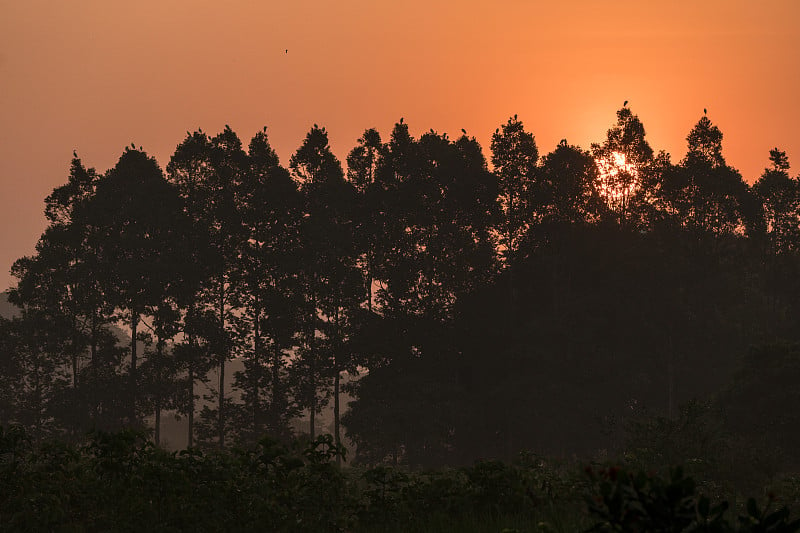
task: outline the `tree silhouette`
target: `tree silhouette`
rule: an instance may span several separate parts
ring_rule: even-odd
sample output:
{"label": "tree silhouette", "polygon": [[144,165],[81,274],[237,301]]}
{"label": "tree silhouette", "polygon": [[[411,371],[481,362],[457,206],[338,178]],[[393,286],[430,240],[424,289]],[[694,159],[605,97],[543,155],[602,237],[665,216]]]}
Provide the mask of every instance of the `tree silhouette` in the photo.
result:
{"label": "tree silhouette", "polygon": [[[20,421],[33,427],[36,439],[58,434],[79,441],[85,430],[151,424],[156,444],[162,445],[166,413],[188,417],[189,446],[257,443],[265,434],[289,442],[294,421],[307,410],[311,437],[316,437],[323,407],[333,403],[331,444],[340,445],[342,426],[358,447],[358,461],[427,465],[466,463],[479,456],[511,458],[523,448],[562,455],[623,452],[626,431],[652,412],[658,430],[682,425],[681,403],[721,391],[716,400],[742,417],[728,423],[733,434],[768,430],[747,403],[780,373],[792,376],[793,341],[797,341],[800,181],[791,177],[787,153],[772,149],[769,166],[751,188],[723,156],[721,131],[704,115],[687,135],[688,153],[678,164],[649,146],[641,120],[625,105],[602,141],[587,151],[563,141],[541,159],[534,138],[514,115],[492,135],[491,171],[479,143],[463,130],[456,139],[432,130],[415,138],[401,118],[385,142],[376,129],[366,129],[347,156],[347,173],[332,151],[325,128],[313,126],[285,169],[262,129],[245,148],[229,126],[212,138],[199,130],[180,141],[164,175],[153,158],[132,146],[104,176],[88,168],[75,155],[68,180],[45,199],[47,226],[31,256],[20,258],[11,270],[17,281],[8,298],[22,309],[16,319],[0,321],[0,424]],[[767,394],[772,412],[792,398]],[[780,427],[781,447],[791,449],[792,432]],[[343,387],[355,397],[348,410],[339,404]],[[209,386],[204,402],[198,402],[198,382]],[[747,346],[771,343],[743,358]],[[233,358],[242,369],[229,378]],[[725,390],[741,360],[744,368]]]}
{"label": "tree silhouette", "polygon": [[[57,433],[58,421],[54,416],[56,407],[54,402],[59,391],[68,385],[69,375],[59,363],[60,354],[64,353],[64,336],[60,334],[58,326],[52,323],[53,317],[49,313],[33,308],[23,310],[21,316],[10,319],[0,319],[0,332],[2,336],[3,368],[8,374],[4,374],[3,383],[8,389],[6,393],[10,397],[3,403],[2,414],[2,424],[19,424],[27,427],[33,440],[39,442],[46,437]],[[48,329],[40,327],[48,321],[54,326]]]}
{"label": "tree silhouette", "polygon": [[539,155],[533,134],[526,132],[523,123],[514,115],[493,134],[491,144],[492,157],[491,161],[498,180],[499,191],[498,198],[500,202],[503,216],[499,231],[501,235],[500,245],[504,250],[506,256],[516,250],[518,240],[538,212],[531,203],[536,199],[537,164]]}
{"label": "tree silhouette", "polygon": [[754,185],[753,189],[763,205],[764,215],[772,253],[779,253],[797,249],[800,226],[800,183],[789,176],[789,163],[786,153],[775,148],[770,153],[771,168],[766,169],[759,179]]}
{"label": "tree silhouette", "polygon": [[646,201],[647,189],[643,187],[648,181],[644,177],[653,161],[653,151],[645,137],[646,133],[643,124],[630,108],[624,107],[617,111],[617,123],[607,131],[606,139],[603,144],[592,144],[592,151],[595,158],[603,168],[599,177],[599,186],[609,207],[621,224],[634,223],[639,224],[641,217],[640,212]]}
{"label": "tree silhouette", "polygon": [[[275,436],[285,437],[289,434],[288,422],[296,413],[296,406],[288,398],[289,388],[286,363],[295,332],[296,306],[299,297],[295,274],[301,266],[297,250],[300,243],[299,225],[302,217],[302,199],[287,170],[280,166],[277,155],[268,143],[266,132],[262,131],[254,136],[249,146],[247,171],[243,174],[238,193],[238,207],[247,235],[237,269],[242,282],[242,295],[240,300],[248,320],[246,330],[241,332],[250,348],[244,356],[245,372],[236,375],[238,386],[242,388],[245,413],[238,424],[240,434],[246,433],[253,442],[268,431]],[[262,400],[262,389],[269,389],[269,401]]]}
{"label": "tree silhouette", "polygon": [[[329,395],[327,384],[332,380],[338,388],[340,368],[336,361],[341,342],[338,326],[339,313],[348,305],[343,299],[343,291],[348,283],[354,282],[356,287],[362,286],[355,266],[354,227],[350,211],[355,203],[355,190],[344,178],[344,173],[340,163],[330,150],[326,130],[315,125],[290,160],[292,175],[299,184],[304,198],[304,212],[302,228],[303,267],[301,272],[305,297],[302,322],[300,360],[295,363],[300,381],[300,391],[305,405],[309,410],[309,433],[314,439],[316,415]],[[338,389],[333,400],[338,403]],[[323,390],[323,398],[318,397],[319,390]]]}
{"label": "tree silhouette", "polygon": [[577,147],[562,143],[557,146],[555,150],[543,158],[538,185],[532,203],[536,212],[540,213],[540,222],[547,224],[559,223],[580,224],[596,222],[603,211],[603,204],[597,186],[598,172],[595,160],[591,155]]}
{"label": "tree silhouette", "polygon": [[687,137],[688,147],[687,155],[680,164],[682,197],[689,199],[689,211],[686,217],[687,223],[697,231],[703,233],[728,234],[743,233],[747,225],[746,209],[747,205],[748,187],[738,172],[727,165],[722,155],[722,132],[704,115]]}
{"label": "tree silhouette", "polygon": [[[238,307],[238,290],[235,272],[235,263],[243,247],[244,232],[237,206],[237,188],[247,164],[245,152],[237,135],[228,126],[211,140],[201,130],[189,135],[177,149],[168,167],[172,180],[176,184],[188,215],[197,234],[193,239],[196,244],[194,259],[204,275],[201,282],[197,300],[191,305],[197,308],[194,315],[203,316],[204,309],[214,309],[218,320],[213,329],[203,332],[216,359],[218,378],[216,394],[217,409],[206,408],[204,420],[208,427],[204,433],[208,438],[214,433],[219,447],[226,445],[226,416],[225,377],[226,363],[232,355],[232,343],[235,337],[233,309]],[[196,361],[197,368],[191,368],[192,377],[189,381],[191,388],[195,371],[201,371],[202,361]],[[203,350],[192,350],[199,355]]]}
{"label": "tree silhouette", "polygon": [[[55,189],[45,200],[45,215],[49,224],[37,244],[36,256],[20,258],[12,267],[12,273],[19,281],[9,294],[9,300],[19,306],[37,310],[39,319],[51,315],[53,327],[59,323],[63,336],[63,352],[54,355],[69,359],[73,398],[68,404],[74,407],[71,417],[70,431],[74,432],[91,426],[104,427],[99,420],[102,396],[100,392],[105,358],[111,356],[107,350],[101,350],[101,345],[107,348],[105,327],[111,320],[112,309],[104,297],[99,284],[99,266],[97,254],[91,239],[91,210],[87,208],[93,198],[100,176],[92,169],[86,169],[76,154],[71,163],[70,175],[66,184]],[[89,348],[89,372],[80,365]],[[88,395],[89,412],[80,412],[86,407],[82,399],[79,406],[74,403]],[[118,423],[108,421],[113,427]]]}
{"label": "tree silhouette", "polygon": [[148,309],[159,306],[174,287],[182,256],[179,243],[184,242],[184,224],[180,221],[181,209],[177,191],[165,178],[156,161],[142,151],[126,148],[118,162],[97,185],[96,193],[86,207],[91,213],[90,224],[92,228],[89,238],[98,254],[99,280],[104,295],[128,322],[131,330],[129,379],[128,390],[130,423],[137,423],[138,379],[138,336],[141,317]]}
{"label": "tree silhouette", "polygon": [[218,325],[211,317],[212,313],[207,308],[212,275],[217,267],[218,259],[214,252],[212,239],[216,226],[213,222],[214,198],[212,169],[210,156],[211,146],[207,135],[199,130],[193,133],[187,132],[186,138],[178,145],[167,166],[170,182],[174,184],[182,201],[181,206],[183,214],[191,224],[192,230],[187,236],[188,246],[184,274],[194,273],[194,282],[183,286],[186,290],[179,300],[186,309],[184,320],[184,339],[177,349],[177,356],[185,368],[187,390],[178,410],[188,417],[188,429],[187,442],[189,447],[194,446],[195,404],[196,396],[194,387],[197,380],[207,381],[206,374],[211,365],[212,347],[219,334]]}
{"label": "tree silhouette", "polygon": [[385,149],[378,131],[374,129],[367,129],[358,141],[358,145],[352,149],[347,158],[347,179],[355,188],[359,204],[355,211],[355,231],[356,245],[361,254],[360,265],[364,278],[367,307],[371,311],[373,307],[373,287],[383,252],[381,247],[383,230],[387,222],[387,204],[392,200],[386,196],[388,192],[378,174],[382,164],[382,153]]}
{"label": "tree silhouette", "polygon": [[795,280],[800,257],[800,180],[790,178],[788,156],[776,148],[770,151],[771,168],[767,168],[752,188],[761,208],[763,219],[759,232],[752,234],[752,240],[764,243],[760,254],[765,300],[765,309],[770,322],[773,340],[796,339],[796,322],[792,318],[795,313],[796,296],[800,288]]}

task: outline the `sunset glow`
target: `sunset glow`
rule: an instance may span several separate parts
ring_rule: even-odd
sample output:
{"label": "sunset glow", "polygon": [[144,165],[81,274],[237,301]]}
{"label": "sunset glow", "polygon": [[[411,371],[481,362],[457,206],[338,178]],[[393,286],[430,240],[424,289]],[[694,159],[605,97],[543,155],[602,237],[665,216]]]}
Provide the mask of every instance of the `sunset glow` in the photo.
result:
{"label": "sunset glow", "polygon": [[87,165],[103,172],[115,165],[124,147],[135,142],[165,166],[184,133],[199,128],[214,135],[228,124],[245,142],[264,127],[284,166],[314,122],[327,129],[334,152],[342,161],[366,128],[378,128],[385,141],[394,123],[403,117],[415,137],[432,128],[456,138],[463,128],[481,143],[488,160],[491,133],[516,112],[535,137],[541,156],[552,151],[561,138],[584,148],[603,139],[624,100],[646,126],[649,144],[679,160],[686,151],[686,136],[707,107],[709,117],[724,131],[727,160],[752,184],[768,164],[768,150],[779,145],[793,162],[800,158],[799,136],[800,46],[800,3],[793,0],[747,2],[679,0],[664,4],[626,0],[555,2],[508,1],[368,2],[364,0],[275,2],[143,1],[132,4],[90,0],[70,2],[0,0],[0,178],[4,192],[0,198],[0,289],[13,283],[8,271],[15,258],[32,253],[45,224],[42,199],[66,180],[73,149]]}
{"label": "sunset glow", "polygon": [[613,152],[607,156],[599,158],[596,162],[598,170],[598,189],[612,210],[618,212],[623,211],[627,208],[629,200],[637,191],[640,185],[639,173],[636,165],[627,162],[625,155],[619,152]]}

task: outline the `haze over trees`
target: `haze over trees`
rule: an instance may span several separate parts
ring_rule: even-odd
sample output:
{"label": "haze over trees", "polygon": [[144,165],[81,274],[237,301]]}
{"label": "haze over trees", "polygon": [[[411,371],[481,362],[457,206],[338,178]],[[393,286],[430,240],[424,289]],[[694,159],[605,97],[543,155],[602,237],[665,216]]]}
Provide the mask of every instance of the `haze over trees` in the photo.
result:
{"label": "haze over trees", "polygon": [[[401,119],[386,138],[368,128],[343,163],[330,150],[326,129],[314,125],[287,164],[282,166],[263,129],[246,144],[228,127],[216,135],[187,131],[164,171],[140,148],[126,147],[115,167],[101,174],[74,157],[67,181],[44,200],[47,226],[33,256],[20,258],[11,271],[18,281],[7,295],[19,314],[0,320],[0,424],[26,424],[35,440],[54,435],[78,440],[89,430],[149,426],[158,445],[164,413],[188,418],[188,444],[221,447],[255,442],[264,434],[288,441],[298,415],[309,412],[309,436],[316,437],[315,416],[332,404],[334,444],[339,445],[345,434],[357,445],[356,461],[429,465],[466,463],[477,457],[509,458],[524,449],[564,455],[622,451],[630,425],[645,413],[678,420],[687,401],[709,398],[728,413],[725,429],[747,441],[770,427],[779,464],[796,466],[787,453],[800,439],[796,424],[770,417],[795,405],[800,303],[800,178],[792,176],[788,156],[777,148],[769,152],[770,165],[751,186],[724,160],[721,131],[704,114],[687,136],[687,155],[679,162],[649,146],[642,121],[625,105],[604,140],[586,149],[563,141],[546,153],[516,114],[494,132],[488,156],[474,138],[429,132],[415,138]],[[347,407],[340,402],[345,387],[355,400]],[[243,367],[229,380],[232,359]]]}

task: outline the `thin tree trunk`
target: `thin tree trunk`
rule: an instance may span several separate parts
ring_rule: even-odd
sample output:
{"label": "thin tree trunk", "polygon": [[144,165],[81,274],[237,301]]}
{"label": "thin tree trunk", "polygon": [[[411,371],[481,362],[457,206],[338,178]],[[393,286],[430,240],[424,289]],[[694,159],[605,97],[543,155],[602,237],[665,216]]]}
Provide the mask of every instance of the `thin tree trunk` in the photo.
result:
{"label": "thin tree trunk", "polygon": [[[188,424],[187,447],[192,449],[193,445],[194,410],[194,362],[192,359],[194,351],[193,350],[188,363],[189,398],[188,415]],[[190,346],[194,347],[194,339],[190,337]]]}
{"label": "thin tree trunk", "polygon": [[154,438],[156,446],[159,447],[161,443],[160,439],[161,409],[161,370],[163,347],[163,343],[160,337],[158,336],[156,346],[155,385],[155,407]]}
{"label": "thin tree trunk", "polygon": [[[225,362],[226,360],[225,347],[220,343],[219,364],[219,387],[218,410],[218,431],[219,445],[220,449],[224,449],[225,445],[225,431],[224,422],[225,424],[224,412]],[[220,298],[219,302],[220,322],[220,334],[224,336],[225,314],[225,294],[224,277],[220,277]]]}
{"label": "thin tree trunk", "polygon": [[[510,193],[506,226],[506,268],[508,273],[506,321],[505,328],[505,339],[511,339],[515,320],[514,315],[513,304],[514,300],[513,295],[514,290],[513,269],[510,259],[512,251],[512,245],[513,233],[510,222],[510,218],[513,214],[514,195]],[[504,410],[505,417],[506,433],[505,453],[506,461],[510,463],[513,459],[512,434],[512,409],[508,408]],[[512,358],[514,347],[513,341],[508,347],[508,351],[506,355],[505,375],[504,377],[507,383],[511,383],[513,370]],[[515,405],[513,396],[507,397],[507,404],[509,407]]]}
{"label": "thin tree trunk", "polygon": [[313,395],[311,403],[310,420],[310,429],[309,431],[312,442],[315,438],[315,422],[316,400],[316,392],[314,387]]}
{"label": "thin tree trunk", "polygon": [[73,345],[73,352],[71,355],[72,377],[72,384],[73,390],[77,390],[78,386],[78,355],[75,350],[77,349]]}
{"label": "thin tree trunk", "polygon": [[316,330],[315,326],[316,316],[316,299],[312,288],[312,298],[311,321],[309,343],[310,366],[309,364],[310,377],[309,375],[311,395],[310,400],[310,435],[312,442],[316,437],[315,429],[315,418],[317,406],[316,387],[316,368],[315,337]]}
{"label": "thin tree trunk", "polygon": [[[507,318],[505,326],[505,339],[511,339],[515,321],[514,310],[514,302],[513,293],[514,289],[513,272],[513,266],[507,263],[508,280],[507,293],[507,307],[506,314]],[[506,435],[506,459],[509,463],[513,460],[512,453],[512,440],[511,436],[512,428],[512,408],[505,409]],[[505,374],[504,378],[509,381],[506,383],[512,383],[513,363],[512,359],[514,351],[514,341],[508,344],[508,351],[506,355]],[[514,397],[510,397],[506,400],[509,407],[515,405]],[[485,414],[485,408],[481,411]],[[506,390],[510,391],[511,387]]]}
{"label": "thin tree trunk", "polygon": [[260,359],[260,333],[259,329],[260,309],[260,304],[257,293],[255,299],[254,341],[254,356],[251,380],[253,409],[252,417],[253,429],[255,437],[259,437],[262,431],[259,427],[259,414],[260,408],[258,380]]}
{"label": "thin tree trunk", "polygon": [[92,380],[91,393],[93,427],[93,431],[97,429],[97,420],[99,412],[98,397],[97,388],[98,390],[98,372],[97,349],[97,319],[95,311],[93,309],[91,317],[90,351],[91,371]]}
{"label": "thin tree trunk", "polygon": [[[336,369],[334,381],[334,423],[335,443],[338,448],[341,444],[340,433],[340,400],[339,396],[340,382],[340,378],[338,370]],[[337,465],[341,467],[341,455],[337,454],[336,459]]]}
{"label": "thin tree trunk", "polygon": [[[337,304],[335,312],[336,335],[334,357],[334,370],[335,374],[334,379],[334,435],[336,447],[339,447],[341,443],[340,432],[340,402],[339,393],[340,385],[339,358],[341,347],[341,333],[339,321],[339,308]],[[341,466],[341,456],[337,454],[336,462],[338,466]]]}
{"label": "thin tree trunk", "polygon": [[373,308],[373,291],[372,287],[373,279],[372,271],[374,262],[373,254],[370,250],[367,254],[367,258],[366,271],[367,282],[368,310],[371,315]]}
{"label": "thin tree trunk", "polygon": [[[674,350],[670,349],[668,360],[668,418],[673,420],[674,412],[674,387],[675,383],[674,372]],[[670,335],[670,345],[672,345],[672,338]]]}
{"label": "thin tree trunk", "polygon": [[130,417],[130,424],[136,424],[136,418],[137,386],[137,330],[139,318],[137,311],[132,311],[131,322],[131,356],[130,379],[131,394]]}
{"label": "thin tree trunk", "polygon": [[272,401],[270,407],[272,413],[271,418],[272,427],[270,428],[274,435],[282,437],[285,436],[285,433],[282,422],[286,404],[281,385],[280,380],[281,350],[276,347],[273,357],[272,372],[271,397]]}
{"label": "thin tree trunk", "polygon": [[42,434],[41,428],[42,426],[42,403],[41,382],[39,358],[40,354],[34,350],[34,362],[33,366],[34,370],[34,404],[36,412],[34,426],[34,439],[36,443],[41,442]]}
{"label": "thin tree trunk", "polygon": [[[187,362],[188,382],[188,392],[189,398],[188,411],[187,448],[193,448],[194,408],[194,391],[195,369],[195,359],[197,352],[196,340],[193,333],[188,335],[188,342],[190,350]],[[194,302],[192,303],[187,313],[187,317],[193,317],[195,312]]]}
{"label": "thin tree trunk", "polygon": [[156,447],[160,447],[161,444],[160,439],[160,433],[161,413],[160,398],[156,397],[155,416],[155,429],[154,438]]}

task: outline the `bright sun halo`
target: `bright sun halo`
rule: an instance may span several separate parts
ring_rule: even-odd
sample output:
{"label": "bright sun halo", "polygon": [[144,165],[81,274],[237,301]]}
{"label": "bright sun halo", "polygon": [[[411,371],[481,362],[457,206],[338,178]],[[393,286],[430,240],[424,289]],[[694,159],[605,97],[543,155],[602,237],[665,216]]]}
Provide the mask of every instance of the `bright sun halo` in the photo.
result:
{"label": "bright sun halo", "polygon": [[612,209],[616,211],[624,211],[627,207],[630,198],[638,189],[640,184],[639,173],[635,164],[627,161],[626,156],[622,153],[614,151],[607,155],[596,160],[598,171],[598,187],[601,194]]}

